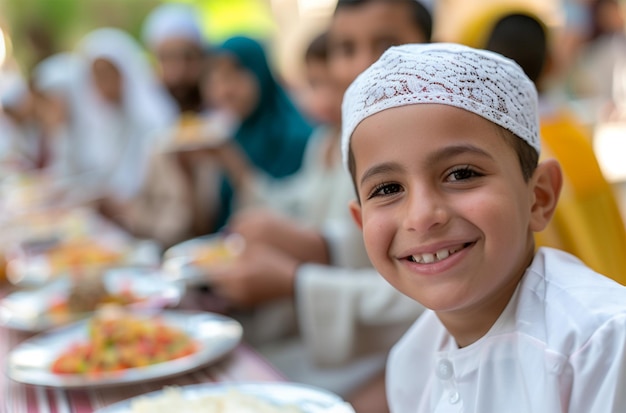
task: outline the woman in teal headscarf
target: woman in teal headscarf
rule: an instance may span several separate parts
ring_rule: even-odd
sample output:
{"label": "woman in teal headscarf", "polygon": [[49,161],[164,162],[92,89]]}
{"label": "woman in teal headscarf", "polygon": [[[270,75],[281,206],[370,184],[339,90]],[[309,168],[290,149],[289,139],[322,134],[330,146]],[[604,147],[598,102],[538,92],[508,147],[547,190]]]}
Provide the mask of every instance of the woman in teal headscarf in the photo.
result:
{"label": "woman in teal headscarf", "polygon": [[[261,44],[250,38],[238,36],[229,39],[213,52],[214,56],[209,75],[210,88],[207,93],[211,106],[229,111],[242,120],[235,134],[234,139],[255,166],[272,176],[278,178],[292,174],[300,168],[305,147],[313,128],[304,118],[292,102],[285,91],[275,79],[269,66],[265,52]],[[221,227],[226,221],[230,213],[233,193],[232,187],[226,181],[222,188],[222,205],[216,228]]]}

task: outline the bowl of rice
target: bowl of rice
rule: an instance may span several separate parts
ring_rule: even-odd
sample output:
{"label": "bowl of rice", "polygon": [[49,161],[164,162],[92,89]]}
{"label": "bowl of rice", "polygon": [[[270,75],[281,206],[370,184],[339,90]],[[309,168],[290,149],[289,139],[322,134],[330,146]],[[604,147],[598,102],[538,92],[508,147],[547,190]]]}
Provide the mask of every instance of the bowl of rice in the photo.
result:
{"label": "bowl of rice", "polygon": [[353,407],[338,396],[325,390],[311,386],[301,384],[285,382],[260,382],[258,383],[212,383],[198,384],[178,387],[174,386],[119,402],[98,410],[94,413],[169,413],[178,411],[188,413],[319,413],[323,412],[336,413],[354,413]]}

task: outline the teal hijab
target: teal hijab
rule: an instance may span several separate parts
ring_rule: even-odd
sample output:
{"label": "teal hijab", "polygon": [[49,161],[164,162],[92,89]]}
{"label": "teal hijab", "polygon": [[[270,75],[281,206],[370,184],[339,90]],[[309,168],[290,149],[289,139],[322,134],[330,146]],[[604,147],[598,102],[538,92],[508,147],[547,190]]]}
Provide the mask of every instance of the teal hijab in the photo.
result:
{"label": "teal hijab", "polygon": [[[260,43],[248,37],[237,36],[226,40],[214,53],[226,54],[233,58],[241,67],[252,73],[258,82],[260,90],[260,97],[257,106],[247,118],[243,120],[234,138],[255,166],[272,176],[278,178],[292,174],[300,168],[305,148],[312,131],[312,127],[298,110],[280,84],[276,81],[268,64],[266,53]],[[218,229],[225,224],[230,214],[233,189],[226,181],[222,187],[222,211],[218,223]]]}

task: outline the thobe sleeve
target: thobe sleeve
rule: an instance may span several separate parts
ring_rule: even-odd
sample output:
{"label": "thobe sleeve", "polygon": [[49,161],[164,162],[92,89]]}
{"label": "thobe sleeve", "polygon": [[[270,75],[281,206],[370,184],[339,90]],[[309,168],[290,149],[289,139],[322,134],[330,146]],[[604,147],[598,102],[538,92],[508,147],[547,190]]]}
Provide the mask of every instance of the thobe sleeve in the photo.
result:
{"label": "thobe sleeve", "polygon": [[296,302],[299,325],[307,347],[315,362],[324,365],[347,363],[356,357],[375,352],[386,351],[392,346],[423,311],[423,307],[413,300],[405,296],[391,286],[373,268],[361,269],[352,269],[326,266],[314,264],[305,264],[300,267],[297,274],[296,293]]}
{"label": "thobe sleeve", "polygon": [[624,412],[626,408],[626,316],[621,315],[612,319],[599,328],[583,347],[571,356],[570,361],[573,372],[572,390],[569,405],[569,413],[610,413]]}

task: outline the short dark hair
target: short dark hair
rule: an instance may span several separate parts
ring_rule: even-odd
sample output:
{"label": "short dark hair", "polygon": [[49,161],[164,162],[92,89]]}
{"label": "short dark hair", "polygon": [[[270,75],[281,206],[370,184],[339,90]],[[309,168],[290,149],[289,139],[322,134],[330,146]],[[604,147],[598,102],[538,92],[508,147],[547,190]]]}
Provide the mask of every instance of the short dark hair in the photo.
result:
{"label": "short dark hair", "polygon": [[525,182],[529,181],[538,165],[539,153],[524,140],[520,138],[512,132],[495,124],[500,134],[512,148],[513,148],[517,155],[521,169],[522,174]]}
{"label": "short dark hair", "polygon": [[411,12],[411,19],[413,23],[425,36],[426,42],[430,42],[432,38],[433,26],[433,20],[430,11],[418,0],[338,0],[335,10],[335,13],[341,9],[352,7],[352,8],[375,2],[407,4]]}
{"label": "short dark hair", "polygon": [[542,22],[537,18],[528,14],[520,13],[515,13],[504,16],[497,22],[489,35],[485,49],[496,52],[517,62],[522,68],[528,77],[536,84],[544,68],[547,56],[547,34],[546,29]]}
{"label": "short dark hair", "polygon": [[[537,167],[539,155],[537,151],[527,143],[527,142],[508,130],[498,125],[494,125],[494,126],[510,147],[516,152],[520,165],[523,178],[525,182],[529,181]],[[348,167],[353,183],[357,199],[360,203],[360,197],[358,193],[358,187],[356,181],[356,162],[350,145],[348,149]]]}
{"label": "short dark hair", "polygon": [[326,62],[328,58],[328,32],[324,31],[313,38],[309,44],[305,51],[304,58],[305,62],[315,61]]}

